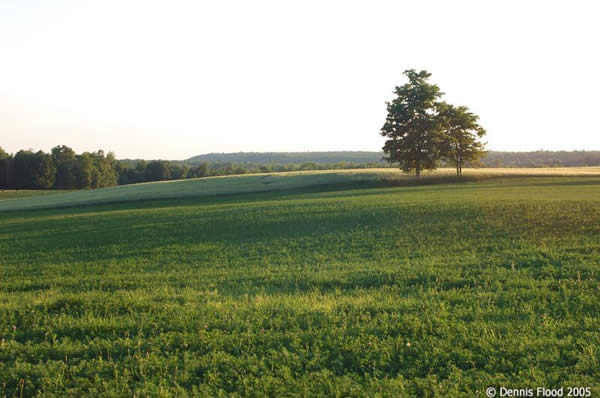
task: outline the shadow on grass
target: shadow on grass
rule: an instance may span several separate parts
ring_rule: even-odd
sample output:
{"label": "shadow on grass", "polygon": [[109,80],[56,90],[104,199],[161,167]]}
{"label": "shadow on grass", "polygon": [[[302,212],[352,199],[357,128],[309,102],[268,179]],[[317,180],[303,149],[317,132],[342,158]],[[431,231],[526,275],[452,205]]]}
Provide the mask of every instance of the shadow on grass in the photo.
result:
{"label": "shadow on grass", "polygon": [[[111,211],[186,206],[192,204],[205,204],[240,202],[240,203],[257,201],[297,199],[296,195],[305,195],[325,193],[338,193],[346,191],[352,191],[346,196],[356,196],[360,190],[362,195],[377,194],[382,192],[364,192],[376,188],[382,189],[389,188],[408,188],[402,192],[409,192],[426,188],[430,190],[451,190],[468,188],[476,188],[477,184],[467,185],[463,184],[490,181],[507,181],[526,180],[533,176],[507,175],[451,176],[423,176],[419,178],[412,176],[388,176],[376,174],[362,174],[363,179],[351,181],[343,181],[327,184],[326,183],[303,187],[274,189],[269,191],[239,192],[209,195],[200,194],[181,197],[174,193],[172,197],[167,196],[159,198],[137,199],[133,198],[121,200],[101,200],[78,204],[53,204],[46,207],[38,207],[26,209],[14,209],[0,210],[0,220],[2,215],[19,216],[38,216],[41,212],[45,215],[54,215],[83,213],[91,210],[98,211]],[[558,177],[541,175],[537,177],[554,178]],[[555,185],[562,185],[557,181]],[[433,188],[434,184],[439,187]]]}
{"label": "shadow on grass", "polygon": [[17,209],[1,210],[0,215],[21,216],[27,216],[52,215],[84,213],[90,211],[113,211],[184,206],[194,204],[220,204],[236,202],[243,203],[267,200],[277,200],[296,199],[296,195],[303,195],[357,190],[361,191],[374,188],[406,187],[435,184],[436,183],[423,180],[414,182],[409,180],[405,183],[401,181],[383,180],[354,181],[329,184],[319,184],[305,187],[252,192],[240,192],[211,195],[204,195],[181,197],[182,196],[165,197],[154,199],[132,199],[96,202],[91,202],[73,205],[52,205],[48,207],[39,207],[27,209]]}
{"label": "shadow on grass", "polygon": [[[172,262],[195,263],[202,259],[213,258],[228,264],[231,258],[247,259],[253,256],[263,257],[274,261],[285,260],[287,254],[277,255],[277,248],[287,252],[291,243],[297,256],[311,258],[324,241],[330,241],[337,247],[336,251],[321,254],[343,260],[348,252],[356,253],[363,243],[354,240],[362,227],[373,231],[385,231],[404,225],[416,225],[420,228],[446,229],[450,221],[470,219],[479,215],[478,210],[462,206],[420,207],[368,206],[352,207],[327,205],[315,208],[313,203],[280,202],[276,207],[268,203],[255,207],[236,207],[194,214],[190,212],[114,213],[99,216],[94,214],[55,219],[34,219],[10,225],[9,234],[0,237],[0,244],[11,247],[11,251],[22,259],[36,261],[92,263],[103,260],[122,261],[132,258],[169,258]],[[366,246],[365,256],[372,252]]]}

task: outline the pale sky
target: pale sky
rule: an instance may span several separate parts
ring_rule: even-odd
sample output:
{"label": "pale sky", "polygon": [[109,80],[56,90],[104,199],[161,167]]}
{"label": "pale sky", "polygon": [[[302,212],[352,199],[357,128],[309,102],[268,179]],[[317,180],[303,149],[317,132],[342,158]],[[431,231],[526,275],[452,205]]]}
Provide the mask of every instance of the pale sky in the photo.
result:
{"label": "pale sky", "polygon": [[80,152],[100,149],[114,151],[118,158],[181,159],[208,152],[268,151],[381,150],[384,140],[379,134],[394,87],[405,82],[403,71],[410,68],[429,70],[450,103],[467,106],[481,117],[481,123],[488,131],[488,147],[493,150],[600,150],[600,104],[599,5],[594,1],[306,1],[241,1],[0,0],[0,146],[11,153],[24,148],[47,150],[62,143]]}

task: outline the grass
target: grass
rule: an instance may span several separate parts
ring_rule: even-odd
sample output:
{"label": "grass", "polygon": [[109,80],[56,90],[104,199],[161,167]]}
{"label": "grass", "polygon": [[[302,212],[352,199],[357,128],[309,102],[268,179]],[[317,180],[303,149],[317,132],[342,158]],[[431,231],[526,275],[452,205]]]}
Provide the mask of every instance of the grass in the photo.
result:
{"label": "grass", "polygon": [[[368,169],[274,173],[181,180],[118,186],[101,189],[73,191],[51,196],[21,198],[17,200],[0,201],[0,211],[43,208],[71,207],[76,206],[134,201],[190,198],[194,197],[213,196],[289,190],[340,189],[359,186],[386,186],[395,185],[399,186],[487,180],[490,179],[529,176],[547,177],[552,176],[600,176],[600,167],[583,167],[577,168],[503,169],[465,169],[463,178],[456,178],[454,169],[442,169],[427,173],[419,179],[403,173],[396,169]],[[15,191],[26,196],[35,193],[47,193],[56,191]]]}
{"label": "grass", "polygon": [[60,190],[0,190],[0,203],[4,200],[15,199],[27,197],[38,196],[42,196],[64,192]]}
{"label": "grass", "polygon": [[374,174],[370,173],[362,175],[344,172],[332,173],[324,173],[305,172],[299,173],[264,174],[241,176],[215,177],[196,179],[168,181],[119,186],[101,189],[74,191],[50,197],[33,197],[16,200],[0,202],[0,210],[15,210],[39,208],[68,207],[94,204],[163,199],[179,199],[189,197],[216,196],[220,195],[295,189],[325,185],[333,186],[348,185],[358,181],[362,178],[373,178]]}
{"label": "grass", "polygon": [[[96,204],[82,207],[0,211],[0,387],[4,396],[100,396],[109,397],[180,396],[300,396],[463,397],[484,396],[485,387],[592,386],[592,397],[600,393],[600,175],[493,178],[466,183],[353,189],[347,185],[338,187],[215,195]],[[179,183],[145,184],[156,189]],[[282,180],[279,186],[302,187]]]}

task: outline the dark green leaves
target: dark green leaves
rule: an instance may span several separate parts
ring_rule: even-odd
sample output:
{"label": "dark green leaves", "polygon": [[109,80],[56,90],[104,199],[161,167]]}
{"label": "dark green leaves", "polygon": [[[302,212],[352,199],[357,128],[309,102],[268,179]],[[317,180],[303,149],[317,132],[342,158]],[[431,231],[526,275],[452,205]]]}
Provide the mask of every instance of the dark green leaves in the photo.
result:
{"label": "dark green leaves", "polygon": [[464,161],[474,161],[483,154],[483,145],[476,140],[486,133],[477,123],[478,117],[468,111],[466,107],[455,107],[440,101],[443,94],[437,85],[427,82],[431,75],[426,71],[417,72],[413,69],[404,72],[410,81],[395,89],[396,98],[392,102],[387,104],[388,115],[381,131],[381,135],[388,138],[383,148],[385,159],[392,163],[398,163],[401,169],[407,172],[415,171],[416,175],[420,175],[421,170],[435,169],[438,161],[443,160],[457,165],[457,171],[459,175]]}

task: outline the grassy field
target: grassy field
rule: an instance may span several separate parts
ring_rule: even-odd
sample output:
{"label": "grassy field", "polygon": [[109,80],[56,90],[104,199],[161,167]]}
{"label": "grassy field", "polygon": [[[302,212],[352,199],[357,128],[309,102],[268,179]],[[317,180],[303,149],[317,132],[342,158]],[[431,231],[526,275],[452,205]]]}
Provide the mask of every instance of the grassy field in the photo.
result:
{"label": "grassy field", "polygon": [[15,199],[27,197],[38,196],[44,196],[52,194],[62,193],[65,191],[55,190],[0,190],[0,204],[4,200]]}
{"label": "grassy field", "polygon": [[[592,396],[600,396],[600,177],[589,170],[561,172],[536,170],[536,177],[517,176],[505,170],[492,178],[480,169],[472,182],[390,187],[402,176],[382,177],[377,171],[235,177],[163,183],[0,201],[0,396],[205,397],[265,396],[410,397],[484,397],[486,387],[565,387],[592,387]],[[374,180],[382,185],[355,189],[352,184]],[[115,190],[128,200],[116,204]],[[85,204],[71,208],[41,208]]]}
{"label": "grassy field", "polygon": [[[437,184],[447,182],[481,181],[491,179],[525,176],[547,177],[552,176],[600,176],[600,167],[583,167],[579,168],[565,168],[507,169],[498,168],[488,169],[465,169],[462,179],[456,179],[454,169],[441,169],[426,173],[419,179],[395,169],[366,169],[255,174],[243,176],[216,177],[148,183],[112,187],[102,189],[71,191],[49,197],[36,197],[58,191],[0,191],[0,210],[19,210],[41,208],[52,208],[135,201],[169,199],[196,198],[204,196],[217,196],[261,192],[310,189],[321,186],[327,189],[336,189],[360,186],[375,186]],[[14,197],[20,200],[5,200]],[[18,198],[22,196],[31,196],[27,198]],[[1,194],[7,192],[6,197]]]}

